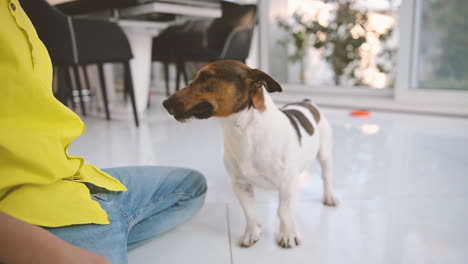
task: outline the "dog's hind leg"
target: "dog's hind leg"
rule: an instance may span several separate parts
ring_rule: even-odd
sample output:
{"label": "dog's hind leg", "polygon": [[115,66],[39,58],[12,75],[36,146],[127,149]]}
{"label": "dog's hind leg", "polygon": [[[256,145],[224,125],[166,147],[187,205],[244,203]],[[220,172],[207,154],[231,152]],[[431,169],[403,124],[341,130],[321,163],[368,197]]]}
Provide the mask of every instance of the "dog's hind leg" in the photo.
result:
{"label": "dog's hind leg", "polygon": [[320,125],[320,140],[321,142],[318,154],[318,160],[321,166],[324,192],[324,198],[323,203],[328,206],[338,206],[338,201],[334,194],[332,183],[332,135],[332,131],[330,126],[327,120],[324,117]]}
{"label": "dog's hind leg", "polygon": [[261,235],[262,231],[262,227],[258,220],[255,203],[253,186],[249,184],[244,184],[233,182],[233,190],[239,200],[244,212],[245,217],[246,221],[246,228],[244,233],[241,237],[239,243],[241,247],[249,247],[256,243],[259,239]]}

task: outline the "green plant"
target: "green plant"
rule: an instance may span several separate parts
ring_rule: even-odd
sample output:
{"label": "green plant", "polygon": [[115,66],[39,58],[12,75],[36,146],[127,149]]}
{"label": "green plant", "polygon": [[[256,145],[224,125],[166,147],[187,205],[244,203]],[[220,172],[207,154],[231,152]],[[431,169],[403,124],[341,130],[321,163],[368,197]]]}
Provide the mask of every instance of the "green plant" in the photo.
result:
{"label": "green plant", "polygon": [[[294,47],[294,51],[290,58],[291,61],[298,61],[303,60],[309,45],[322,51],[323,56],[333,69],[334,75],[334,81],[336,85],[341,85],[344,77],[354,81],[354,85],[362,85],[362,78],[356,75],[356,70],[360,67],[361,57],[361,48],[367,42],[369,34],[376,34],[381,40],[393,32],[390,30],[384,33],[380,34],[368,28],[368,18],[367,11],[356,8],[355,0],[335,0],[335,13],[330,15],[330,19],[326,25],[319,22],[318,16],[308,21],[304,17],[300,12],[294,12],[292,24],[283,19],[278,19],[278,26],[288,34],[288,37],[281,41],[281,44],[286,45],[292,42]],[[392,52],[387,52],[386,56],[393,56]]]}
{"label": "green plant", "polygon": [[396,73],[394,70],[396,67],[396,55],[397,51],[396,47],[390,47],[385,45],[388,40],[392,37],[394,32],[393,28],[390,28],[386,33],[379,36],[379,40],[384,44],[381,50],[378,55],[378,57],[381,60],[375,64],[379,72],[385,73],[390,79],[387,86],[392,88],[395,86],[396,78]]}
{"label": "green plant", "polygon": [[280,45],[286,46],[292,41],[295,48],[294,53],[288,57],[293,62],[297,62],[303,60],[306,54],[306,50],[308,47],[308,43],[309,33],[306,26],[302,22],[302,16],[297,13],[293,14],[293,18],[296,24],[297,25],[293,25],[282,19],[278,19],[278,26],[282,29],[287,32],[289,36],[284,39],[279,41]]}

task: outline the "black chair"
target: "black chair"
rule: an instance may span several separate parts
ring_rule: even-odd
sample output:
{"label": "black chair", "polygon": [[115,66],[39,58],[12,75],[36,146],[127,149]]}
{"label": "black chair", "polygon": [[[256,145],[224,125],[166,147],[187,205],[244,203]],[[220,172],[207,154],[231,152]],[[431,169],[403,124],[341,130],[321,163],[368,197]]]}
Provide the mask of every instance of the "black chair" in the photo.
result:
{"label": "black chair", "polygon": [[58,89],[55,94],[58,99],[65,104],[71,99],[72,107],[74,107],[72,92],[71,78],[74,77],[80,99],[80,103],[83,115],[86,115],[79,73],[79,67],[83,67],[84,71],[85,83],[89,88],[89,81],[86,69],[86,65],[97,64],[101,89],[107,120],[110,120],[110,116],[103,69],[103,63],[122,63],[124,67],[124,92],[130,94],[135,124],[139,127],[139,121],[135,101],[131,71],[129,62],[133,57],[128,40],[120,27],[112,22],[101,20],[74,18],[65,15],[44,0],[20,0],[21,5],[34,25],[39,37],[47,48],[58,77]]}
{"label": "black chair", "polygon": [[218,60],[237,60],[245,63],[249,53],[253,34],[254,26],[256,22],[256,5],[243,5],[225,1],[221,1],[222,17],[214,20],[208,21],[199,20],[186,22],[185,24],[172,26],[153,39],[153,44],[152,57],[153,61],[163,62],[164,68],[164,75],[166,87],[166,93],[168,96],[170,92],[169,85],[169,73],[168,68],[171,63],[175,64],[177,69],[176,78],[176,90],[179,90],[180,76],[182,75],[186,83],[188,83],[188,78],[185,67],[187,61],[198,62],[210,62]]}

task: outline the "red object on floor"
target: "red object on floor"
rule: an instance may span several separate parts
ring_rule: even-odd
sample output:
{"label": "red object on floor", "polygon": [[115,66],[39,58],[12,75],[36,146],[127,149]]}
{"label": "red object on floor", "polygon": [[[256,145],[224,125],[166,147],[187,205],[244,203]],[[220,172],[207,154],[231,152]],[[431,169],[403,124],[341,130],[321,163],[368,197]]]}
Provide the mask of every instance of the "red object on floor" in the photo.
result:
{"label": "red object on floor", "polygon": [[371,112],[366,110],[352,110],[351,113],[352,116],[359,117],[369,117],[371,116]]}

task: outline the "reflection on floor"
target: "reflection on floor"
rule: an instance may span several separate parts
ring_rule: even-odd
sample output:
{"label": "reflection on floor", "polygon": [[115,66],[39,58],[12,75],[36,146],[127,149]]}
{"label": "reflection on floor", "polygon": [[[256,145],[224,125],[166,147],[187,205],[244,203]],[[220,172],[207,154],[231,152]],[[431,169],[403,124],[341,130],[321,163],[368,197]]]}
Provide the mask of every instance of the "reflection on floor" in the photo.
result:
{"label": "reflection on floor", "polygon": [[83,155],[89,162],[101,167],[133,165],[171,165],[195,168],[204,173],[208,179],[209,189],[205,206],[196,218],[179,229],[166,234],[129,254],[129,264],[159,263],[213,263],[280,264],[293,263],[372,263],[422,263],[468,263],[468,154],[468,119],[384,113],[373,113],[372,117],[365,119],[350,118],[347,110],[323,109],[334,127],[334,185],[341,202],[340,208],[324,208],[321,203],[321,181],[317,164],[310,167],[311,181],[301,193],[300,204],[297,214],[299,227],[303,237],[303,243],[299,248],[286,250],[278,247],[275,242],[278,226],[276,215],[277,200],[274,193],[261,191],[257,194],[258,208],[263,221],[264,233],[261,240],[251,248],[247,249],[238,247],[237,241],[243,230],[244,220],[240,207],[231,191],[230,184],[222,163],[222,134],[216,120],[196,121],[180,124],[170,118],[159,105],[154,103],[140,129],[136,129],[131,120],[106,122],[103,118],[85,118],[88,128],[86,134],[77,140],[69,151],[73,154]]}

